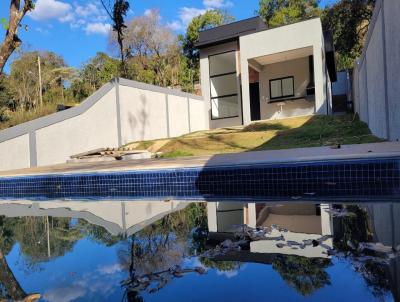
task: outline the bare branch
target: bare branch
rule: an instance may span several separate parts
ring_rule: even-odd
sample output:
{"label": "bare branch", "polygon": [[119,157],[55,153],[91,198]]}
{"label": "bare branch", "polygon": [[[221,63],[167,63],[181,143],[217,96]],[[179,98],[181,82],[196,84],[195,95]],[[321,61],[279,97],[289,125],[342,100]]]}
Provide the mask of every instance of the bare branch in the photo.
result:
{"label": "bare branch", "polygon": [[110,18],[112,21],[113,19],[113,18],[111,6],[107,7],[105,3],[104,4],[104,0],[100,0],[103,7]]}

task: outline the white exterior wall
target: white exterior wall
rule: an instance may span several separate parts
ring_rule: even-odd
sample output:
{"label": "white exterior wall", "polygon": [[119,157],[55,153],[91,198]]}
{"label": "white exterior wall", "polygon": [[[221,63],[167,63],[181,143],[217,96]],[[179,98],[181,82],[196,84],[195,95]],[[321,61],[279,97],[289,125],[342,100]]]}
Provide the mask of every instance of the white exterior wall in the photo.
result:
{"label": "white exterior wall", "polygon": [[92,202],[84,201],[68,201],[68,204],[64,201],[44,201],[36,202],[20,200],[16,201],[8,201],[5,203],[0,203],[0,213],[9,217],[24,217],[33,216],[42,217],[46,216],[61,217],[69,217],[79,219],[83,219],[93,224],[103,227],[110,233],[114,235],[123,235],[130,236],[136,233],[152,223],[171,213],[184,209],[184,208],[191,203],[183,201],[157,202],[151,201],[120,201],[116,200],[110,201],[96,201]]}
{"label": "white exterior wall", "polygon": [[393,141],[400,140],[400,87],[399,83],[400,73],[400,24],[397,19],[400,14],[400,1],[388,0],[378,0],[375,5],[374,13],[371,20],[367,37],[362,56],[356,63],[353,75],[353,89],[355,108],[361,119],[368,124],[373,134]]}
{"label": "white exterior wall", "polygon": [[178,136],[194,131],[207,129],[204,106],[204,102],[201,97],[174,90],[121,79],[117,82],[108,83],[90,97],[79,106],[13,127],[0,132],[0,170],[7,170],[65,163],[72,155],[99,148],[120,146],[130,142],[157,139]]}
{"label": "white exterior wall", "polygon": [[249,75],[248,70],[249,65],[248,60],[255,58],[287,51],[309,47],[313,47],[315,82],[315,114],[327,114],[327,109],[326,70],[325,63],[324,42],[322,27],[320,19],[313,19],[307,21],[301,22],[286,26],[268,30],[240,37],[240,53],[242,89],[243,115],[244,123],[248,125],[251,121],[250,108]]}
{"label": "white exterior wall", "polygon": [[170,125],[170,133],[172,137],[177,137],[190,132],[189,119],[188,110],[189,110],[188,106],[188,102],[187,98],[181,97],[174,97],[169,98],[169,118],[171,122]]}
{"label": "white exterior wall", "polygon": [[30,166],[29,138],[29,134],[26,134],[4,142],[0,146],[0,161],[2,169],[5,170],[24,168]]}
{"label": "white exterior wall", "polygon": [[399,83],[400,75],[400,25],[399,19],[400,13],[400,1],[391,0],[393,1],[385,1],[384,9],[385,25],[385,43],[386,69],[386,84],[388,105],[388,117],[389,139],[394,141],[396,140],[400,140],[400,87]]}
{"label": "white exterior wall", "polygon": [[168,137],[167,127],[166,104],[166,99],[165,94],[141,89],[137,89],[130,87],[121,85],[119,89],[120,95],[121,117],[121,125],[122,143],[123,145],[130,142],[136,141],[157,139],[163,137]]}
{"label": "white exterior wall", "polygon": [[263,66],[259,75],[260,91],[260,101],[261,119],[276,119],[297,116],[314,114],[315,110],[315,106],[314,101],[310,101],[303,99],[284,102],[285,106],[280,106],[279,102],[273,103],[269,103],[270,99],[269,80],[290,76],[294,76],[294,97],[297,98],[306,96],[306,89],[309,82],[309,61],[308,57]]}
{"label": "white exterior wall", "polygon": [[[201,82],[202,94],[204,99],[205,105],[205,112],[206,122],[207,128],[211,129],[223,127],[242,125],[241,99],[240,80],[240,55],[238,50],[238,46],[237,42],[231,42],[208,48],[201,50],[200,55],[200,62]],[[218,54],[223,53],[229,51],[236,51],[236,68],[237,76],[238,98],[238,117],[218,119],[214,120],[211,119],[211,110],[210,87],[210,81],[209,74],[210,76],[209,63],[209,56]]]}
{"label": "white exterior wall", "polygon": [[37,165],[40,166],[50,165],[56,163],[64,163],[74,154],[107,146],[114,147],[118,146],[117,119],[115,96],[115,87],[98,102],[83,114],[71,119],[67,119],[38,130],[36,132],[37,160]]}
{"label": "white exterior wall", "polygon": [[190,132],[201,131],[199,130],[209,129],[205,127],[207,123],[206,121],[207,117],[204,113],[205,111],[204,106],[205,108],[205,101],[203,100],[189,98],[190,112]]}
{"label": "white exterior wall", "polygon": [[383,36],[379,33],[382,33],[382,22],[377,22],[373,30],[372,36],[366,54],[366,69],[368,72],[368,79],[367,92],[369,101],[368,104],[368,110],[370,118],[369,123],[371,131],[380,137],[387,137],[386,123],[383,122],[386,118],[385,106],[382,106],[382,100],[384,103],[385,97],[385,82],[382,76],[384,73],[384,58],[381,54],[383,53]]}

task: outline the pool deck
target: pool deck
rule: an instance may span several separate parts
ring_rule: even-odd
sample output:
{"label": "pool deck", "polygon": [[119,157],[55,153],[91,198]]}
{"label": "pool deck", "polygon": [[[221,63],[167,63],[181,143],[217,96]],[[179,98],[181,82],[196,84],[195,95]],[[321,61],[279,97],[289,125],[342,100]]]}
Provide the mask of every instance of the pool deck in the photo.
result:
{"label": "pool deck", "polygon": [[295,149],[263,151],[214,155],[208,156],[188,157],[168,159],[149,159],[125,161],[102,162],[90,163],[72,163],[25,169],[6,171],[0,172],[0,177],[6,177],[36,175],[88,173],[145,170],[178,169],[180,168],[209,167],[262,164],[287,163],[336,160],[357,159],[371,159],[395,157],[400,158],[400,142],[384,142],[379,143],[352,145],[345,145],[338,149],[334,149],[330,147],[299,148]]}

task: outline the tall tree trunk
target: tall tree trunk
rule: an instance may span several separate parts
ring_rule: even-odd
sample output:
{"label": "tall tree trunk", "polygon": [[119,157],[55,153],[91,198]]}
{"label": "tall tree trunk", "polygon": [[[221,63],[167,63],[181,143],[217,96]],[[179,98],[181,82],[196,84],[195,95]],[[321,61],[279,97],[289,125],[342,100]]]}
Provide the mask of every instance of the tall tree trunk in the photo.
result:
{"label": "tall tree trunk", "polygon": [[22,9],[20,9],[21,1],[19,0],[11,0],[8,26],[5,38],[3,42],[0,47],[0,73],[2,72],[7,61],[15,49],[21,45],[21,41],[18,37],[18,30],[21,21],[27,12],[33,9],[34,5],[32,0],[25,0],[24,5]]}
{"label": "tall tree trunk", "polygon": [[27,295],[26,294],[16,279],[14,275],[9,267],[7,262],[1,250],[0,251],[0,281],[3,285],[7,291],[8,295],[14,300],[19,301],[23,300]]}
{"label": "tall tree trunk", "polygon": [[122,77],[126,78],[127,76],[126,64],[125,60],[125,56],[123,44],[123,33],[119,31],[118,32],[118,42],[120,50],[121,62],[121,71]]}

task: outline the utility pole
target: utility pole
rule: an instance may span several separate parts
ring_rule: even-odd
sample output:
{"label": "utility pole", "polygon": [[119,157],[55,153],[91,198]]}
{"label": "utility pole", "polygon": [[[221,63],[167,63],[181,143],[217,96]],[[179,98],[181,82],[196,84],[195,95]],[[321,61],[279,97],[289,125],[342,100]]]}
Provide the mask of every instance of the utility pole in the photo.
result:
{"label": "utility pole", "polygon": [[39,82],[39,97],[40,105],[41,107],[43,102],[42,91],[42,86],[41,69],[41,63],[40,56],[38,56],[38,66]]}
{"label": "utility pole", "polygon": [[50,239],[49,222],[49,218],[47,215],[46,217],[46,222],[47,238],[47,243],[48,255],[49,260],[51,256]]}

